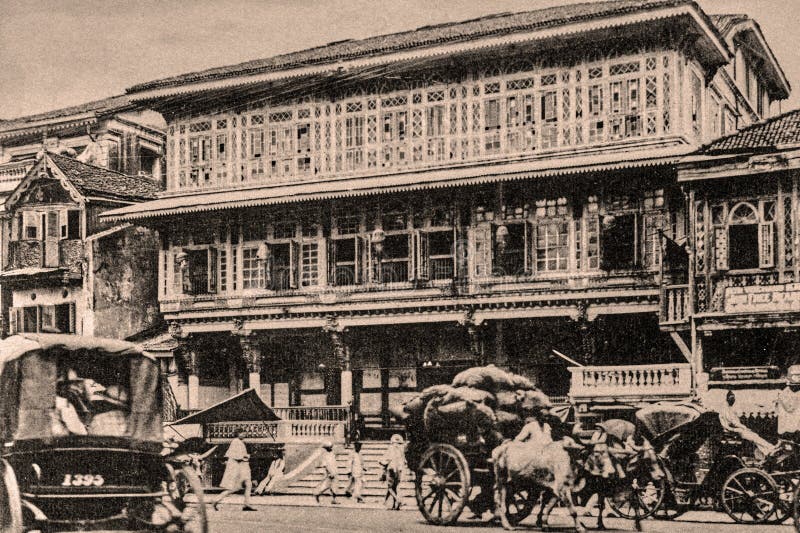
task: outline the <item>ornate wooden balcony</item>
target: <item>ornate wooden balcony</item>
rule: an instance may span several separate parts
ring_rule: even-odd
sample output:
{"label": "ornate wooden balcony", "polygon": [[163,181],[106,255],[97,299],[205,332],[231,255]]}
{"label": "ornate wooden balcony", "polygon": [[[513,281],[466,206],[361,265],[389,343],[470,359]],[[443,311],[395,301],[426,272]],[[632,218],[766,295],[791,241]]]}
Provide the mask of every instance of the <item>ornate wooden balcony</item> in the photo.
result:
{"label": "ornate wooden balcony", "polygon": [[61,268],[66,269],[73,273],[80,273],[80,265],[83,258],[83,242],[79,239],[64,239],[51,241],[29,240],[13,241],[9,243],[9,262],[6,269],[11,270],[29,268]]}
{"label": "ornate wooden balcony", "polygon": [[690,297],[689,284],[683,284],[681,285],[670,285],[662,287],[661,295],[660,326],[678,326],[688,324],[692,311]]}
{"label": "ornate wooden balcony", "polygon": [[674,364],[570,367],[571,377],[570,397],[574,400],[615,400],[622,401],[651,400],[689,397],[692,389],[691,366],[687,364]]}

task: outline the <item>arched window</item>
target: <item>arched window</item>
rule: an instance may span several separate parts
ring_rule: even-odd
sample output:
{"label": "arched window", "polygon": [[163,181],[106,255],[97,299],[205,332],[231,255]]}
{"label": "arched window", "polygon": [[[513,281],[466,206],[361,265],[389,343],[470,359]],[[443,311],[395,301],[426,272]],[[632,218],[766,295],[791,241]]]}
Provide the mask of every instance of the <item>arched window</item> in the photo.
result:
{"label": "arched window", "polygon": [[767,268],[773,266],[773,222],[763,222],[758,209],[752,204],[742,201],[731,209],[728,221],[728,267],[733,270]]}

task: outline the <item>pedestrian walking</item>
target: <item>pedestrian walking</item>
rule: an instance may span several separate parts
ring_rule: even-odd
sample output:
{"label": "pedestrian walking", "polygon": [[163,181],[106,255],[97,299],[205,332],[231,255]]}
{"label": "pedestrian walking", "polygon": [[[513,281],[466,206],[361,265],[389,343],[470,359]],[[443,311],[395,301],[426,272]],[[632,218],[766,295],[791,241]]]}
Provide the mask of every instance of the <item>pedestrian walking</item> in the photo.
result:
{"label": "pedestrian walking", "polygon": [[353,450],[350,457],[350,469],[348,486],[346,491],[346,495],[354,499],[358,503],[363,503],[362,491],[363,489],[363,477],[366,471],[360,451],[362,446],[360,442],[356,441],[353,446]]}
{"label": "pedestrian walking", "polygon": [[402,436],[398,434],[393,434],[390,440],[390,444],[380,462],[384,468],[384,472],[382,478],[387,483],[387,491],[384,499],[384,503],[391,503],[391,510],[399,510],[401,506],[401,502],[397,491],[405,469],[404,445],[404,441]]}
{"label": "pedestrian walking", "polygon": [[324,477],[313,493],[316,503],[320,504],[320,496],[326,492],[330,492],[332,499],[331,504],[337,504],[335,488],[337,480],[337,467],[335,454],[333,451],[333,444],[330,440],[321,445],[323,450],[320,457],[320,461],[324,469]]}
{"label": "pedestrian walking", "polygon": [[245,443],[242,439],[244,433],[241,429],[237,429],[234,434],[234,438],[231,443],[225,455],[227,461],[224,474],[220,485],[224,490],[214,502],[213,506],[215,510],[219,510],[219,504],[227,497],[243,488],[244,490],[244,504],[242,508],[243,511],[255,511],[256,509],[250,506],[250,499],[252,484],[249,457]]}

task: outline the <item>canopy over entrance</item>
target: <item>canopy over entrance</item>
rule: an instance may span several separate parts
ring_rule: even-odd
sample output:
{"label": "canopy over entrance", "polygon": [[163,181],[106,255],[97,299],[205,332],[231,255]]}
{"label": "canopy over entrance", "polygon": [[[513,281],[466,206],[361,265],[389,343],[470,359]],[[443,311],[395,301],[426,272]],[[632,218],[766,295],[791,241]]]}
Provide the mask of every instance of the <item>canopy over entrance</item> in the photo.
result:
{"label": "canopy over entrance", "polygon": [[281,420],[270,407],[262,401],[255,390],[251,388],[206,409],[183,418],[169,425],[198,424],[204,425],[212,423],[225,422],[251,422],[258,421],[271,422]]}

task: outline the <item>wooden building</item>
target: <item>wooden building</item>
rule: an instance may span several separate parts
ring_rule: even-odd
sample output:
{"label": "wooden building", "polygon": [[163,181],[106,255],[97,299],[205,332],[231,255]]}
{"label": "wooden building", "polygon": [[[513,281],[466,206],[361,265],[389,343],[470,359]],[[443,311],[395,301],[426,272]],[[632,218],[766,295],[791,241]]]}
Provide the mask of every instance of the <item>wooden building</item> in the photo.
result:
{"label": "wooden building", "polygon": [[[391,408],[422,387],[448,380],[467,365],[493,362],[530,376],[548,393],[587,404],[689,396],[692,387],[691,350],[684,332],[663,326],[662,234],[677,242],[688,236],[687,201],[676,182],[676,162],[703,144],[764,117],[787,95],[790,87],[756,25],[726,17],[709,17],[693,2],[681,0],[621,0],[499,15],[355,41],[345,41],[286,55],[149,82],[128,89],[131,100],[161,112],[167,121],[167,189],[158,200],[103,213],[107,219],[144,225],[160,232],[159,295],[161,311],[184,348],[180,365],[187,391],[179,399],[188,410],[199,409],[251,385],[270,406],[352,406],[372,427],[392,426]],[[553,348],[587,365],[571,372]]]}
{"label": "wooden building", "polygon": [[136,107],[125,94],[74,106],[8,120],[0,120],[0,202],[5,199],[24,177],[36,161],[38,155],[44,150],[74,157],[78,156],[82,161],[129,175],[146,175],[154,177],[157,181],[164,178],[164,120],[157,113]]}
{"label": "wooden building", "polygon": [[[800,111],[794,110],[715,141],[681,162],[677,180],[687,190],[690,200],[690,247],[693,259],[688,265],[685,304],[675,308],[670,320],[674,327],[691,332],[694,362],[702,389],[708,389],[709,402],[723,402],[727,390],[743,390],[737,405],[744,414],[770,418],[774,413],[777,394],[788,383],[799,383],[800,343],[800,264],[800,224],[798,188],[800,184]],[[666,292],[681,290],[667,285]]]}
{"label": "wooden building", "polygon": [[154,231],[126,224],[115,224],[98,219],[101,212],[156,198],[160,185],[149,176],[129,176],[58,154],[46,152],[38,158],[26,175],[6,200],[6,217],[2,218],[3,252],[0,267],[0,286],[3,292],[2,305],[3,333],[34,332],[62,332],[124,339],[161,322],[157,307],[157,238]]}

